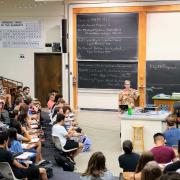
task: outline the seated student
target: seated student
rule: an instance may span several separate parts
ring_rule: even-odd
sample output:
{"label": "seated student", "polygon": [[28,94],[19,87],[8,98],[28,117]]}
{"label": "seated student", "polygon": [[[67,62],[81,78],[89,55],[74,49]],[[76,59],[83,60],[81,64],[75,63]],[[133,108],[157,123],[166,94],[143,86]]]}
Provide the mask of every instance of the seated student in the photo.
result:
{"label": "seated student", "polygon": [[29,122],[30,118],[28,114],[29,107],[25,103],[21,103],[19,111],[18,118],[17,118],[19,122],[20,122],[22,126],[26,128],[28,130],[32,129],[31,128],[30,123]]}
{"label": "seated student", "polygon": [[171,171],[178,171],[176,170],[180,169],[180,139],[178,145],[178,150],[179,160],[178,160],[175,162],[166,166],[164,170],[164,173]]}
{"label": "seated student", "polygon": [[54,93],[51,93],[49,96],[49,101],[48,99],[47,106],[50,111],[55,103],[54,100],[55,100],[55,96]]}
{"label": "seated student", "polygon": [[0,79],[0,97],[6,98],[5,99],[5,104],[7,99],[8,105],[8,107],[11,108],[12,107],[11,96],[11,95],[6,93],[6,90],[4,90],[3,83],[2,79]]}
{"label": "seated student", "polygon": [[75,117],[75,114],[71,112],[70,112],[66,115],[65,120],[65,127],[68,131],[71,127],[72,128],[75,130],[79,128],[78,125],[78,123]]}
{"label": "seated student", "polygon": [[18,110],[19,112],[20,106],[21,104],[25,102],[24,101],[23,96],[20,96],[16,98],[14,102],[14,110]]}
{"label": "seated student", "polygon": [[21,94],[22,96],[23,91],[23,87],[21,86],[17,86],[17,89],[16,94]]}
{"label": "seated student", "polygon": [[[8,143],[8,150],[13,153],[15,154],[18,153],[23,153],[24,151],[22,145],[20,141],[18,141],[17,137],[18,133],[17,135],[17,130],[14,128],[9,128],[8,131],[8,138],[9,136]],[[38,158],[36,153],[34,151],[34,155],[33,155],[29,158],[33,161]]]}
{"label": "seated student", "polygon": [[132,152],[133,148],[133,145],[131,141],[129,140],[127,140],[123,142],[123,148],[124,154],[120,155],[118,159],[119,161],[119,165],[123,170],[123,172],[135,172],[136,168],[140,155],[136,153]]}
{"label": "seated student", "polygon": [[[10,127],[12,127],[16,128],[18,133],[17,138],[17,140],[22,141],[27,143],[31,141],[31,136],[30,136],[26,127],[27,126],[22,126],[21,121],[22,123],[22,119],[20,122],[19,119],[20,118],[24,117],[23,116],[23,114],[18,114],[20,115],[16,115],[15,117],[11,122]],[[26,151],[28,151],[36,153],[36,156],[35,163],[37,163],[37,164],[43,161],[41,150],[42,144],[41,146],[41,141],[36,142],[38,143],[33,143],[33,148],[26,149]],[[20,116],[22,115],[22,117],[18,117]]]}
{"label": "seated student", "polygon": [[157,179],[161,176],[162,172],[160,167],[157,162],[153,161],[149,161],[151,162],[148,162],[145,166],[142,171],[141,178],[141,180],[159,180]]}
{"label": "seated student", "polygon": [[[57,107],[60,107],[61,106],[62,109],[65,103],[64,99],[63,101],[63,96],[60,94],[56,94],[55,97],[54,102],[55,102],[53,106],[52,105],[51,113],[53,114],[54,113],[54,109]],[[62,102],[61,105],[60,104],[60,102]]]}
{"label": "seated student", "polygon": [[17,86],[16,91],[14,97],[14,104],[17,102],[15,102],[17,98],[22,97],[23,100],[23,93],[22,93],[23,91],[23,87],[21,86]]}
{"label": "seated student", "polygon": [[136,167],[135,174],[130,177],[130,180],[141,180],[141,173],[146,164],[150,161],[153,161],[154,159],[153,154],[149,151],[145,152],[143,152],[140,157],[138,161],[138,163]]}
{"label": "seated student", "polygon": [[21,127],[23,126],[21,124],[18,120],[19,111],[15,110],[14,109],[13,113],[10,123],[10,127],[14,128],[16,129],[18,134],[17,135],[17,140],[19,141],[26,142],[30,142],[31,140],[31,138],[25,127]]}
{"label": "seated student", "polygon": [[14,128],[9,128],[8,131],[8,138],[9,136],[8,143],[8,148],[10,152],[15,153],[19,152],[23,152],[22,143],[21,145],[20,141],[17,140],[17,130]]}
{"label": "seated student", "polygon": [[179,174],[176,172],[169,172],[161,176],[159,180],[180,180],[180,174]]}
{"label": "seated student", "polygon": [[102,180],[100,179],[105,180],[114,180],[113,174],[108,170],[107,171],[106,165],[106,161],[105,157],[102,152],[96,152],[90,157],[86,171],[82,174],[80,178],[82,179],[80,180]]}
{"label": "seated student", "polygon": [[24,101],[28,99],[26,98],[31,98],[32,99],[30,95],[30,88],[27,86],[26,85],[23,89],[22,96],[23,94]]}
{"label": "seated student", "polygon": [[155,147],[151,149],[151,151],[153,154],[154,158],[157,163],[161,163],[163,164],[168,163],[172,161],[176,161],[176,158],[175,153],[173,149],[173,148],[165,146],[165,139],[163,134],[161,133],[157,133],[153,135],[154,139],[154,142],[156,146]]}
{"label": "seated student", "polygon": [[167,143],[167,147],[168,146],[172,147],[174,145],[178,145],[178,140],[180,140],[180,129],[176,128],[175,119],[171,116],[169,116],[166,120],[167,125],[167,129],[164,133],[165,138]]}
{"label": "seated student", "polygon": [[70,106],[66,106],[66,104],[63,108],[63,113],[65,117],[65,126],[66,130],[69,130],[71,126],[71,121],[72,117],[71,119],[72,112]]}
{"label": "seated student", "polygon": [[0,135],[0,162],[8,162],[10,165],[16,177],[17,178],[21,179],[26,178],[30,179],[39,178],[39,175],[42,180],[47,180],[47,176],[46,171],[44,168],[32,167],[28,167],[25,165],[21,164],[16,160],[13,157],[12,153],[6,150],[7,145],[8,141],[8,136],[6,132],[2,132],[1,130]]}
{"label": "seated student", "polygon": [[32,120],[36,121],[34,122],[33,123],[37,122],[36,123],[38,129],[38,125],[40,122],[40,115],[38,107],[35,107],[37,106],[33,103],[31,103],[32,101],[32,99],[29,106],[27,104],[23,103],[21,103],[19,111],[20,111],[20,113],[18,117],[18,120],[21,122],[22,126],[26,127],[27,130],[31,130],[32,128],[31,129]]}
{"label": "seated student", "polygon": [[53,113],[51,117],[50,115],[51,123],[50,122],[51,126],[53,124],[56,122],[57,114],[63,114],[63,109],[62,108],[57,106],[57,107],[54,108],[54,112]]}
{"label": "seated student", "polygon": [[67,132],[64,126],[64,122],[65,116],[62,114],[58,114],[57,117],[56,123],[57,124],[53,125],[52,130],[52,136],[53,136],[59,137],[60,142],[62,147],[64,147],[64,149],[69,150],[77,148],[77,150],[73,152],[72,151],[71,158],[74,162],[74,157],[80,153],[83,148],[83,144],[81,143],[75,142],[74,140],[70,140],[71,136],[72,138],[74,134],[74,132],[69,131]]}
{"label": "seated student", "polygon": [[[39,101],[37,101],[33,100],[29,107],[28,114],[29,117],[28,118],[29,123],[32,124],[32,122],[34,125],[36,121],[36,124],[40,125],[41,123],[41,105]],[[33,120],[33,122],[31,121]]]}
{"label": "seated student", "polygon": [[5,103],[4,99],[0,98],[0,121],[1,121],[6,124],[10,124],[10,120],[9,113],[5,108],[4,110],[5,104]]}

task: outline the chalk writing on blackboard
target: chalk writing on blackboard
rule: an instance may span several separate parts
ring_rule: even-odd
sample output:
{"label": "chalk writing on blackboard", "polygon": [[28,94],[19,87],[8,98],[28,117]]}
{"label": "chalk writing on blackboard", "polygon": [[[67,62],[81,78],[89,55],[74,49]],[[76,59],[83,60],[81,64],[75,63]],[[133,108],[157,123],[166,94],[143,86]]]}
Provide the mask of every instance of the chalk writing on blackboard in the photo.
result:
{"label": "chalk writing on blackboard", "polygon": [[128,79],[132,81],[132,85],[135,89],[137,86],[137,63],[129,63],[109,62],[88,62],[80,61],[82,62],[78,62],[78,75],[79,73],[78,80],[78,87],[81,88],[90,88],[109,89],[121,89],[123,86],[124,80]]}
{"label": "chalk writing on blackboard", "polygon": [[138,13],[107,13],[105,14],[78,14],[77,17],[77,59],[80,60],[137,60],[137,53],[138,31]]}

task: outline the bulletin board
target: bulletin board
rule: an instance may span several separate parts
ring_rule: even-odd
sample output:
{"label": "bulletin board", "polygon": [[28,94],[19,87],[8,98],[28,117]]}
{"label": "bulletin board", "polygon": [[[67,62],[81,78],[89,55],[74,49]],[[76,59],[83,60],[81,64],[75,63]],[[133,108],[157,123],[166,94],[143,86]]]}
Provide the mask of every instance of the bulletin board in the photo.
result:
{"label": "bulletin board", "polygon": [[41,48],[43,47],[42,38],[42,30],[43,30],[41,21],[0,21],[0,48]]}

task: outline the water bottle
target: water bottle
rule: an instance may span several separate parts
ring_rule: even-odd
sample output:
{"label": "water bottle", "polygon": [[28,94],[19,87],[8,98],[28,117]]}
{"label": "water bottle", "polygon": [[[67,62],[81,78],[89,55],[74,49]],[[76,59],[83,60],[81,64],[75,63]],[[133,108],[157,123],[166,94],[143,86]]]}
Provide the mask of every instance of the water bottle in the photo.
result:
{"label": "water bottle", "polygon": [[128,115],[132,115],[132,108],[130,107],[128,107]]}

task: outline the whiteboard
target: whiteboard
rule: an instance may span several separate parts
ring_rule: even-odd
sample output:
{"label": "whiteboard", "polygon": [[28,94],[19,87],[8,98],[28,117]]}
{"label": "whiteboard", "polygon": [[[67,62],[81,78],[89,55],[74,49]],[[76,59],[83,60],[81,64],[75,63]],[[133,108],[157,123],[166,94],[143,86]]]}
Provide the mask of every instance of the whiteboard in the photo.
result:
{"label": "whiteboard", "polygon": [[0,21],[0,48],[43,48],[42,37],[42,22],[40,21]]}

